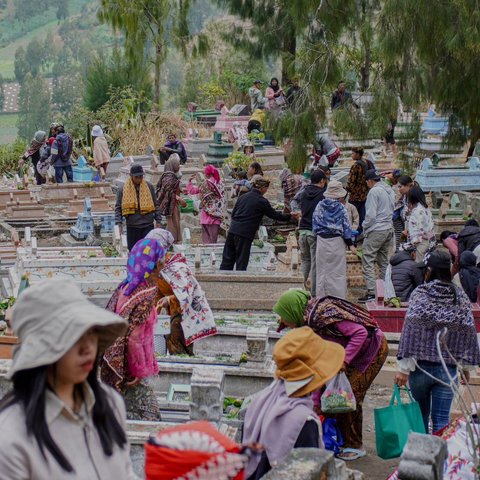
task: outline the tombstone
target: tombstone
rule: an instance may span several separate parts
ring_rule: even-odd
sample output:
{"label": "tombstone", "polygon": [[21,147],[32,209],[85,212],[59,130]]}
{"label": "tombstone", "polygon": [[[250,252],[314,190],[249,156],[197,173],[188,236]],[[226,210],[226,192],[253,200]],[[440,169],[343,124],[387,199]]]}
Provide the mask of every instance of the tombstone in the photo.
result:
{"label": "tombstone", "polygon": [[266,227],[263,225],[259,228],[258,232],[258,236],[260,241],[267,242],[268,240],[268,235]]}
{"label": "tombstone", "polygon": [[86,239],[89,234],[94,232],[94,224],[92,212],[91,202],[89,197],[86,197],[84,201],[84,211],[78,214],[77,219],[76,225],[72,226],[70,230],[70,234],[77,240],[82,241]]}
{"label": "tombstone", "polygon": [[183,231],[183,242],[181,242],[185,245],[190,245],[191,243],[191,233],[189,228],[187,227],[185,227]]}
{"label": "tombstone", "polygon": [[231,116],[245,116],[250,115],[250,110],[249,106],[240,104],[236,104],[230,109],[229,114]]}
{"label": "tombstone", "polygon": [[155,149],[152,145],[148,145],[146,148],[146,155],[153,155],[155,151]]}
{"label": "tombstone", "polygon": [[80,156],[77,162],[77,165],[73,167],[73,178],[74,182],[83,183],[87,182],[91,182],[93,177],[93,170],[88,164],[84,156]]}
{"label": "tombstone", "polygon": [[248,327],[247,330],[247,355],[248,363],[252,363],[256,364],[260,363],[264,363],[266,359],[268,342],[268,328],[260,328]]}
{"label": "tombstone", "polygon": [[223,412],[223,402],[224,374],[222,370],[203,367],[194,367],[191,378],[191,389],[190,420],[205,420],[215,422],[220,422]]}

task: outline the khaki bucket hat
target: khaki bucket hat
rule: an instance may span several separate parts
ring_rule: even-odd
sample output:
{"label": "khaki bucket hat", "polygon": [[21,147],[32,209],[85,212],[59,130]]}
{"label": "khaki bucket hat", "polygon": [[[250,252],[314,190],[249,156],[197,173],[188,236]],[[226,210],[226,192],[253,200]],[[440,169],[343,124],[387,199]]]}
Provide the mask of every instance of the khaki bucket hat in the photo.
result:
{"label": "khaki bucket hat", "polygon": [[11,368],[7,375],[9,379],[18,371],[52,364],[58,361],[89,329],[94,328],[98,329],[99,342],[99,351],[103,351],[120,336],[124,334],[128,325],[126,321],[119,316],[101,308],[90,302],[80,289],[72,280],[64,279],[52,279],[43,281],[26,288],[19,297],[13,309],[12,318],[12,329],[19,338],[20,343],[14,352]]}

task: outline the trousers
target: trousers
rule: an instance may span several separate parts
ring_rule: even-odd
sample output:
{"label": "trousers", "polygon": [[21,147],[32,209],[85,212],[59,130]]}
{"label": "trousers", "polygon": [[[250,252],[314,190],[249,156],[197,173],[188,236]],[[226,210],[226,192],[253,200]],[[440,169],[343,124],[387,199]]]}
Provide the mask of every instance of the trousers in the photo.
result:
{"label": "trousers", "polygon": [[242,237],[234,234],[228,233],[226,241],[224,246],[221,267],[220,265],[220,270],[233,270],[236,265],[236,271],[246,271],[248,266],[252,241],[254,240]]}
{"label": "trousers", "polygon": [[55,171],[55,178],[57,183],[63,183],[63,176],[65,172],[65,174],[67,178],[67,182],[73,182],[73,168],[70,164],[69,166],[56,166],[54,167]]}
{"label": "trousers", "polygon": [[350,201],[348,202],[355,206],[358,212],[359,216],[359,222],[358,231],[360,234],[363,230],[363,222],[365,218],[366,212],[366,201]]}
{"label": "trousers", "polygon": [[312,296],[316,296],[316,249],[317,239],[316,235],[309,235],[301,234],[299,237],[299,244],[301,256],[301,266],[305,285],[310,277],[310,289]]}
{"label": "trousers", "polygon": [[127,227],[127,245],[130,252],[134,246],[138,241],[143,239],[150,231],[154,229],[154,225],[152,224],[145,227],[139,227],[141,228],[133,227]]}
{"label": "trousers", "polygon": [[375,263],[377,263],[379,270],[381,279],[385,279],[385,273],[388,265],[390,250],[392,246],[393,236],[393,229],[369,232],[364,238],[362,246],[362,269],[368,292],[375,292],[376,283],[375,268]]}

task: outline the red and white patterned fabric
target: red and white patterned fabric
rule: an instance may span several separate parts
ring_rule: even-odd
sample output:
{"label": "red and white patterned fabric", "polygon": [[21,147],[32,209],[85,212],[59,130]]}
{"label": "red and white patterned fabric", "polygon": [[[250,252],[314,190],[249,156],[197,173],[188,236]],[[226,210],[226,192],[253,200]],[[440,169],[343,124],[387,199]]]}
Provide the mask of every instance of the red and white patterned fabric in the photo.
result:
{"label": "red and white patterned fabric", "polygon": [[215,427],[208,422],[202,421],[168,428],[151,437],[145,447],[146,457],[145,468],[146,480],[244,480],[244,469],[247,457],[240,453],[240,448],[236,443],[217,431]]}

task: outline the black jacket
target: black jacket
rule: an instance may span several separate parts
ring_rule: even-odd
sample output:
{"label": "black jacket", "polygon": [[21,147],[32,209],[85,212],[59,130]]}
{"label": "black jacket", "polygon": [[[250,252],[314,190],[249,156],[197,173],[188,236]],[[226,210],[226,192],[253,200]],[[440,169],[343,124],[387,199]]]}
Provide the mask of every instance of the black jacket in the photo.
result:
{"label": "black jacket", "polygon": [[251,191],[241,196],[237,201],[233,210],[230,224],[229,233],[242,237],[253,240],[256,233],[260,225],[264,215],[275,220],[287,221],[291,218],[290,214],[283,214],[275,211],[266,198],[265,199],[258,189],[254,188]]}
{"label": "black jacket", "polygon": [[309,184],[300,190],[295,196],[292,203],[292,208],[294,208],[297,203],[301,211],[302,215],[299,227],[302,230],[312,230],[312,219],[315,208],[320,201],[324,199],[324,194],[326,187],[322,188],[313,184]]}
{"label": "black jacket", "polygon": [[465,250],[472,251],[480,244],[480,227],[471,226],[467,226],[459,233],[457,237],[458,241],[458,255],[459,257]]}
{"label": "black jacket", "polygon": [[414,261],[409,253],[404,251],[400,251],[393,256],[390,261],[392,268],[392,281],[397,297],[399,297],[402,302],[408,301],[410,296],[414,289],[424,281],[424,275],[423,270],[419,264]]}

